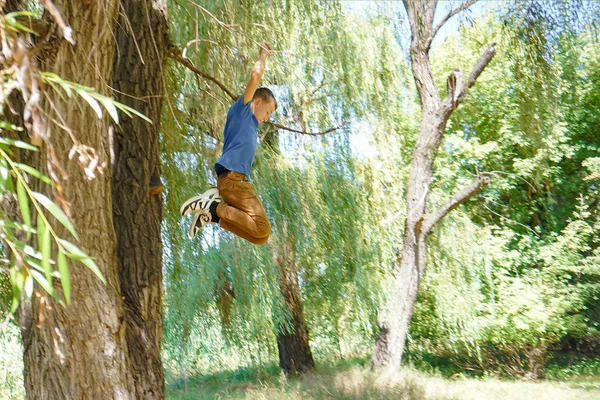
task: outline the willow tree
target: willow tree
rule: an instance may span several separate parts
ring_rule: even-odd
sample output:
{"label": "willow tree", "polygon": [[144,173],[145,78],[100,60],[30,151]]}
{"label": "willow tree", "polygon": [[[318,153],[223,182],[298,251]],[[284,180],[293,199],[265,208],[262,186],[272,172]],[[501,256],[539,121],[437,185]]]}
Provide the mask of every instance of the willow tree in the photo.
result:
{"label": "willow tree", "polygon": [[[124,309],[120,290],[116,249],[116,239],[112,216],[112,172],[106,165],[110,158],[109,116],[105,114],[101,119],[91,107],[77,107],[74,99],[52,90],[47,101],[41,106],[56,117],[47,119],[48,128],[52,130],[51,146],[43,142],[37,167],[46,173],[51,160],[62,165],[61,178],[69,178],[61,182],[63,195],[70,203],[71,219],[80,237],[79,247],[93,257],[106,280],[106,284],[88,269],[78,264],[71,268],[71,305],[65,307],[49,296],[31,296],[31,302],[22,302],[19,314],[24,346],[24,378],[28,398],[133,398],[133,377],[130,371],[125,336]],[[97,89],[100,93],[109,94],[106,84],[112,80],[115,31],[119,2],[111,0],[91,3],[64,1],[54,2],[63,15],[60,21],[63,28],[67,22],[73,30],[61,29],[53,23],[58,11],[55,7],[44,15],[45,22],[66,37],[69,41],[54,36],[53,42],[40,57],[40,70],[56,73],[64,79]],[[56,232],[60,237],[71,238],[70,233],[65,228],[57,227]]]}
{"label": "willow tree", "polygon": [[[212,165],[222,144],[222,132],[225,116],[231,102],[237,98],[239,89],[246,79],[249,69],[248,60],[257,47],[254,40],[268,40],[276,50],[267,67],[265,80],[281,84],[276,93],[281,104],[291,103],[290,99],[300,87],[284,78],[296,72],[305,82],[301,94],[306,102],[311,100],[306,92],[330,87],[334,84],[328,77],[317,81],[311,73],[326,44],[321,43],[326,34],[310,37],[294,34],[310,29],[331,33],[331,25],[338,24],[342,15],[338,3],[329,3],[321,8],[315,8],[313,2],[282,2],[276,6],[263,4],[243,4],[224,2],[202,8],[193,4],[185,4],[175,10],[190,23],[173,26],[174,39],[189,43],[184,53],[173,56],[192,71],[199,80],[180,79],[174,92],[184,94],[183,107],[188,113],[174,123],[183,128],[166,144],[166,157],[171,170],[167,172],[169,181],[174,183],[174,198],[185,199],[181,194],[186,191],[189,196],[193,187],[211,180]],[[301,267],[294,253],[288,253],[296,239],[282,225],[271,239],[269,262],[264,266],[247,265],[250,256],[227,259],[229,251],[222,250],[223,260],[212,267],[220,272],[206,275],[217,278],[208,293],[217,293],[216,302],[222,315],[221,321],[231,323],[224,331],[238,337],[242,335],[241,322],[226,316],[231,304],[241,306],[243,298],[258,290],[246,286],[252,274],[237,281],[234,279],[243,267],[248,272],[263,268],[277,279],[275,301],[284,307],[257,308],[247,311],[274,324],[280,350],[280,363],[287,372],[306,370],[314,365],[308,341],[308,327],[304,321],[298,274]],[[286,108],[289,120],[280,125],[293,125],[297,134],[309,130],[302,126],[308,122],[301,117],[302,106],[293,105]],[[168,240],[192,252],[203,253],[197,244],[188,245],[179,238],[181,231],[167,214],[171,236]],[[245,253],[258,252],[263,255],[264,249],[252,249],[235,243],[234,239],[222,232],[214,247],[242,248]],[[318,52],[312,60],[302,61],[310,49]],[[182,273],[179,260],[175,263],[173,273]],[[288,63],[279,54],[289,53],[292,61]],[[185,259],[186,253],[173,254],[173,259]],[[189,139],[200,136],[199,144]],[[193,21],[194,14],[205,17]],[[327,124],[327,117],[317,128]],[[188,176],[182,177],[181,168]],[[201,259],[208,259],[206,252]],[[321,24],[327,19],[330,24]],[[255,174],[254,180],[261,179]],[[191,186],[190,177],[195,181]]]}
{"label": "willow tree", "polygon": [[[28,38],[11,36],[3,43],[18,48],[17,52],[4,52],[3,64],[13,62],[27,79],[21,81],[23,102],[16,102],[21,124],[28,128],[31,141],[40,147],[40,156],[20,160],[31,164],[52,178],[54,203],[45,196],[45,206],[61,224],[44,215],[37,203],[37,240],[46,274],[22,292],[19,315],[24,345],[25,383],[27,397],[35,398],[164,398],[164,380],[160,361],[162,288],[160,232],[161,200],[150,188],[159,176],[158,139],[163,87],[163,66],[166,53],[166,3],[161,1],[104,2],[99,4],[64,2],[43,2],[44,15],[38,20],[33,13],[19,13],[4,17],[4,11],[26,8],[24,2],[2,2],[3,22],[24,16],[18,31],[37,30],[42,38],[34,41],[40,51],[34,60],[26,46]],[[139,102],[133,104],[155,120],[128,119],[136,111],[110,99],[112,85],[119,88],[124,103],[134,96]],[[29,182],[33,190],[50,195],[47,178]],[[122,122],[127,135],[113,135],[110,118]],[[67,274],[66,257],[81,261],[90,268],[74,263]],[[59,269],[54,272],[49,260],[55,250]],[[26,202],[19,193],[21,215],[25,216]],[[62,286],[52,285],[52,276],[60,276]],[[119,33],[116,26],[120,7],[123,11]],[[23,274],[24,269],[17,264],[12,272]],[[114,176],[110,165],[116,153]],[[41,176],[29,167],[30,177]],[[61,238],[77,241],[79,248]],[[51,250],[51,233],[56,243]],[[62,37],[48,34],[55,31]],[[139,73],[130,75],[132,68]],[[95,258],[94,262],[84,252]]]}
{"label": "willow tree", "polygon": [[396,259],[392,267],[392,293],[388,302],[378,317],[379,330],[372,357],[373,367],[394,370],[399,368],[401,361],[410,321],[413,313],[419,286],[425,270],[426,256],[426,240],[432,229],[443,217],[482,189],[490,181],[487,176],[480,174],[468,185],[451,197],[438,209],[431,211],[427,210],[435,157],[443,138],[448,120],[453,112],[465,98],[468,92],[495,54],[494,44],[485,50],[468,75],[463,75],[462,70],[455,70],[448,78],[448,88],[446,96],[442,98],[433,76],[429,54],[433,39],[440,29],[451,17],[474,4],[476,0],[469,0],[446,14],[439,22],[434,25],[434,18],[438,2],[434,0],[430,1],[404,0],[404,6],[407,13],[411,31],[410,56],[412,70],[421,105],[421,118],[420,131],[413,151],[406,193],[407,201],[405,228],[403,242],[398,247]]}

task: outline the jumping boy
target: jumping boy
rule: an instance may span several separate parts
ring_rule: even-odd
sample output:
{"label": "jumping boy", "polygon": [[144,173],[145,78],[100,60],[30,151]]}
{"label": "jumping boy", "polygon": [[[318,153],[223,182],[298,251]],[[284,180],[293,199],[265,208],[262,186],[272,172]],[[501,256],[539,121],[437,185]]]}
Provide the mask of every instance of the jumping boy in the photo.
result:
{"label": "jumping boy", "polygon": [[229,109],[224,130],[224,140],[223,153],[214,166],[218,179],[217,188],[211,188],[201,195],[195,196],[183,203],[180,210],[182,215],[195,214],[189,232],[190,239],[195,237],[202,227],[209,223],[218,223],[221,227],[254,244],[264,244],[268,239],[270,232],[270,225],[263,206],[254,192],[254,187],[248,181],[257,146],[259,123],[264,123],[277,108],[277,102],[272,92],[266,88],[258,88],[259,82],[263,75],[267,58],[272,51],[268,43],[262,43],[258,60],[252,68],[250,80],[243,94]]}

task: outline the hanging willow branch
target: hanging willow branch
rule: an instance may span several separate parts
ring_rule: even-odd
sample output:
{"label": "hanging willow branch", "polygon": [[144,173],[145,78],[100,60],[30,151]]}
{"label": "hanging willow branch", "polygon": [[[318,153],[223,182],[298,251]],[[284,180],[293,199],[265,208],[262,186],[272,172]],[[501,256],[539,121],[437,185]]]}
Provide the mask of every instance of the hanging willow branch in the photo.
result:
{"label": "hanging willow branch", "polygon": [[[183,56],[179,48],[173,45],[171,45],[168,50],[168,56],[181,64],[199,76],[214,83],[230,97],[234,101],[238,99],[238,96],[235,96],[232,91],[227,88],[224,84],[212,76],[203,72],[196,67],[194,65],[191,60]],[[281,129],[301,134],[312,136],[318,136],[333,132],[343,127],[344,125],[330,128],[327,130],[319,132],[308,132],[287,127],[283,125],[271,122],[267,122],[265,123],[279,129]]]}

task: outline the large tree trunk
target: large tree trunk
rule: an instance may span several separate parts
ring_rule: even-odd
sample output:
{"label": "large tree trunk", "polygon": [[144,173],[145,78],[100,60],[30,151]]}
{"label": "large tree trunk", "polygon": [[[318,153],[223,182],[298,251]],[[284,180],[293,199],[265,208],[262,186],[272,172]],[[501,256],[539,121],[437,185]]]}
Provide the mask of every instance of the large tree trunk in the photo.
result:
{"label": "large tree trunk", "polygon": [[[72,282],[72,304],[66,307],[59,305],[46,295],[34,296],[31,302],[22,304],[19,316],[24,346],[24,376],[27,399],[133,399],[133,380],[129,371],[123,312],[116,258],[116,241],[112,219],[111,170],[106,169],[91,181],[87,179],[76,157],[69,159],[68,155],[73,145],[70,136],[49,121],[53,130],[52,140],[56,154],[69,176],[63,183],[64,195],[71,203],[72,220],[81,240],[76,244],[95,259],[107,282],[103,284],[89,269],[74,261],[70,263]],[[93,87],[106,94],[112,76],[115,42],[115,26],[119,3],[115,0],[93,2],[54,0],[56,5],[73,29],[77,44],[73,46],[64,40],[59,40],[42,62],[42,70],[55,72],[65,79]],[[110,158],[109,122],[107,115],[100,120],[88,105],[79,108],[70,100],[65,101],[55,94],[53,101],[67,125],[80,142],[97,150],[101,160],[109,162]],[[59,237],[70,238],[68,232],[58,224],[54,224]],[[41,157],[47,157],[47,148],[42,148]],[[46,165],[43,159],[39,165]]]}
{"label": "large tree trunk", "polygon": [[131,368],[134,377],[136,398],[153,399],[164,398],[164,375],[160,356],[162,336],[162,243],[161,239],[162,197],[159,191],[150,192],[149,187],[159,185],[160,168],[159,149],[160,123],[165,87],[164,75],[167,40],[166,0],[121,0],[122,7],[118,23],[113,83],[117,100],[141,112],[152,120],[151,124],[138,117],[132,118],[120,114],[120,124],[115,131],[113,175],[113,199],[114,221],[117,238],[117,251],[121,289],[125,305],[126,338],[128,346]]}
{"label": "large tree trunk", "polygon": [[280,255],[276,257],[276,261],[279,272],[279,282],[280,290],[290,317],[291,329],[281,326],[277,327],[277,338],[280,366],[286,373],[301,373],[311,369],[315,366],[309,343],[309,334],[304,312],[297,272],[293,259],[289,255],[289,251],[287,254],[275,253]]}
{"label": "large tree trunk", "polygon": [[445,22],[455,14],[473,4],[477,0],[467,0],[459,7],[451,11],[435,26],[433,24],[437,1],[403,0],[411,26],[411,43],[410,52],[412,71],[421,102],[421,127],[413,153],[407,189],[407,209],[404,238],[392,269],[392,294],[384,309],[378,315],[379,332],[372,357],[372,367],[394,371],[400,367],[409,325],[413,314],[419,286],[424,273],[426,260],[426,238],[435,224],[449,212],[478,192],[488,181],[487,176],[479,176],[469,185],[459,192],[433,213],[427,214],[427,206],[433,171],[432,166],[449,118],[495,53],[495,49],[492,45],[482,56],[464,83],[461,71],[455,70],[448,79],[448,95],[442,100],[431,71],[429,56],[430,47],[434,36]]}

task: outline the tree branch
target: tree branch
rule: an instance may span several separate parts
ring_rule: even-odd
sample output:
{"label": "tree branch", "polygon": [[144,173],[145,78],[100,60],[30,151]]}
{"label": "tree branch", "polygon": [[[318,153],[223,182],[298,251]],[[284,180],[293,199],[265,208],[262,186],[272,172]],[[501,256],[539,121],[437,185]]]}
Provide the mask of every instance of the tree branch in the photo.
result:
{"label": "tree branch", "polygon": [[232,100],[237,100],[240,96],[235,96],[226,86],[215,78],[201,71],[195,67],[191,60],[187,58],[182,56],[181,52],[178,47],[174,46],[170,46],[168,50],[168,56],[173,59],[177,61],[183,65],[196,74],[207,80],[211,81],[221,88]]}
{"label": "tree branch", "polygon": [[[446,97],[443,101],[442,107],[448,115],[463,101],[467,94],[469,89],[473,86],[480,75],[489,63],[496,53],[495,43],[486,49],[474,66],[466,81],[459,86],[461,87],[456,87],[453,93],[449,91]],[[449,80],[452,79],[452,75],[457,73],[454,70],[449,77]]]}
{"label": "tree branch", "polygon": [[468,200],[490,182],[490,178],[489,175],[485,175],[479,174],[472,183],[462,189],[447,202],[430,215],[426,216],[422,224],[421,231],[423,235],[427,235],[436,223],[440,221],[444,217],[451,211]]}
{"label": "tree branch", "polygon": [[476,0],[466,0],[462,5],[452,10],[441,19],[438,23],[433,29],[433,30],[429,45],[431,42],[436,35],[439,30],[449,19],[458,13],[468,8],[476,2],[478,1]]}
{"label": "tree branch", "polygon": [[[177,61],[197,75],[214,83],[221,88],[232,100],[236,100],[240,97],[237,97],[222,83],[215,78],[201,71],[197,68],[194,65],[190,60],[182,55],[178,47],[171,45],[168,50],[168,56]],[[343,126],[334,127],[322,132],[308,132],[291,128],[272,122],[267,122],[265,123],[278,129],[282,129],[293,132],[311,136],[318,136],[326,134],[342,128]]]}
{"label": "tree branch", "polygon": [[496,45],[494,42],[481,56],[473,68],[471,72],[467,81],[466,88],[467,89],[471,88],[485,68],[489,63],[496,53]]}
{"label": "tree branch", "polygon": [[287,127],[276,123],[270,122],[269,121],[265,123],[279,129],[281,129],[293,132],[311,136],[318,136],[326,134],[337,130],[345,126],[343,125],[337,126],[321,132],[308,132]]}

